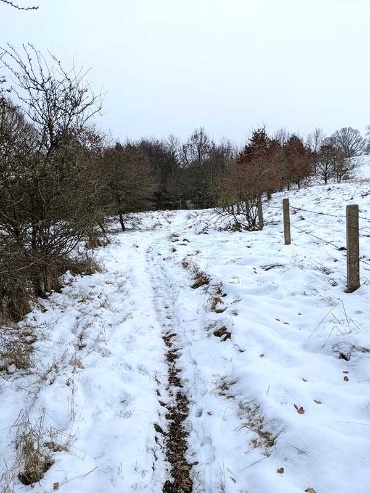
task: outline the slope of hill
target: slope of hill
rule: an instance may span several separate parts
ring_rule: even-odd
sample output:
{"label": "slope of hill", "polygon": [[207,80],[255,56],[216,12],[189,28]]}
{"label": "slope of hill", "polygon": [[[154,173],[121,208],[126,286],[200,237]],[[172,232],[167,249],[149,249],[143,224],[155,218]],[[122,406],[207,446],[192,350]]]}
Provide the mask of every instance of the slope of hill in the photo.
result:
{"label": "slope of hill", "polygon": [[[370,476],[370,335],[369,312],[370,278],[370,182],[314,187],[275,195],[266,206],[264,231],[233,233],[219,230],[220,217],[209,211],[148,213],[137,215],[135,224],[129,232],[111,234],[111,244],[94,252],[103,270],[91,276],[73,277],[66,273],[64,290],[41,302],[16,329],[3,330],[2,336],[0,446],[0,491],[31,492],[25,472],[40,467],[48,470],[31,488],[36,493],[58,490],[66,493],[123,491],[127,492],[266,493],[368,493]],[[360,204],[361,287],[352,294],[346,293],[345,204]],[[292,245],[284,246],[282,227],[282,199],[289,196],[292,210]],[[16,340],[19,333],[27,334],[28,345],[20,346]],[[32,346],[31,367],[27,367],[27,348]]]}

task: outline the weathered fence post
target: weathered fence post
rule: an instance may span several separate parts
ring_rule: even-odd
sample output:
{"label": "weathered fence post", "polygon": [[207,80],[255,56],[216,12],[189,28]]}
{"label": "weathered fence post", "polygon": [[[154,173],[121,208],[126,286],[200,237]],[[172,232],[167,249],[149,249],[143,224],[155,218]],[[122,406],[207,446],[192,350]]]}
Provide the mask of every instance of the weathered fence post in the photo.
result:
{"label": "weathered fence post", "polygon": [[264,225],[263,215],[262,198],[260,194],[257,199],[258,220],[258,229],[261,230],[263,229]]}
{"label": "weathered fence post", "polygon": [[354,204],[354,205],[346,205],[346,226],[347,248],[347,293],[351,293],[360,287],[359,249],[359,206]]}
{"label": "weathered fence post", "polygon": [[285,245],[290,245],[291,243],[290,221],[289,201],[288,197],[287,199],[283,199],[283,211],[284,229],[284,233]]}

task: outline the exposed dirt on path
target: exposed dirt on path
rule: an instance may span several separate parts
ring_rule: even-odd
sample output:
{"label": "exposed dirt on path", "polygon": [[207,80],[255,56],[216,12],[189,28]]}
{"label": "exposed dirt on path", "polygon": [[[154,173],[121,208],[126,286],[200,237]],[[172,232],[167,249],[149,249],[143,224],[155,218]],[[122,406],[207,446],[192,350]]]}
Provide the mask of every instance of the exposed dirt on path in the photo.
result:
{"label": "exposed dirt on path", "polygon": [[188,448],[188,433],[185,424],[189,414],[189,400],[184,390],[181,375],[182,371],[178,364],[178,360],[181,354],[181,348],[177,342],[176,328],[177,324],[174,312],[171,308],[174,294],[169,288],[165,278],[161,264],[153,245],[147,252],[153,290],[155,296],[154,300],[155,308],[159,320],[163,320],[163,339],[166,349],[166,360],[168,367],[168,381],[166,389],[169,398],[167,403],[162,403],[166,409],[167,430],[163,432],[165,449],[164,453],[169,465],[170,478],[165,481],[163,488],[163,493],[191,493],[193,489],[193,482],[191,478],[192,465],[187,461],[186,456]]}
{"label": "exposed dirt on path", "polygon": [[166,452],[166,457],[171,467],[171,472],[172,480],[167,480],[164,485],[163,490],[164,493],[171,493],[175,492],[184,493],[191,493],[193,484],[190,476],[191,464],[188,463],[185,457],[187,449],[187,442],[188,434],[184,425],[189,413],[189,401],[182,389],[181,376],[181,370],[176,366],[176,362],[179,357],[179,348],[174,347],[172,340],[176,334],[168,333],[163,338],[167,348],[167,354],[166,359],[169,367],[168,390],[172,403],[167,406],[167,410],[166,417],[169,423],[168,430],[165,438]]}

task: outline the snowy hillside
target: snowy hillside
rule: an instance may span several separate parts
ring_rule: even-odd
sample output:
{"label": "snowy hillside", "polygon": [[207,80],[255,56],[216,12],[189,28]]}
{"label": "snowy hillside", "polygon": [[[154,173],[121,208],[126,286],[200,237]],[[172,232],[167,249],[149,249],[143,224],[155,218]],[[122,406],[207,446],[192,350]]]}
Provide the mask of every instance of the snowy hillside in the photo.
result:
{"label": "snowy hillside", "polygon": [[[151,492],[238,493],[368,493],[370,478],[370,328],[369,317],[370,277],[370,182],[325,185],[274,195],[266,210],[264,231],[233,233],[219,230],[219,218],[208,211],[140,213],[138,223],[128,232],[111,234],[111,244],[94,252],[103,271],[83,278],[65,274],[65,288],[37,306],[20,325],[33,348],[31,368],[20,364],[9,342],[16,334],[10,329],[2,336],[3,354],[1,378],[0,457],[0,491],[42,493],[57,490],[67,493]],[[361,288],[351,294],[346,294],[345,204],[357,203],[360,207]],[[51,465],[42,480],[26,487],[16,477],[25,470],[23,444],[27,435]],[[282,198],[289,197],[292,210],[292,245],[284,246],[282,227]]]}

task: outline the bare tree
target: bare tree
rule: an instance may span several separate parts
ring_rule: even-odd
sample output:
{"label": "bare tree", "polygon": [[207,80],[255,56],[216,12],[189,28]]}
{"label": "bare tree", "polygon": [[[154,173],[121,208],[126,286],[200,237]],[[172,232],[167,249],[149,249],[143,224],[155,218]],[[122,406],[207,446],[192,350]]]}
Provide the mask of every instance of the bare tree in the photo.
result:
{"label": "bare tree", "polygon": [[206,133],[204,128],[202,127],[195,130],[181,149],[181,160],[184,166],[188,166],[192,164],[197,164],[199,165],[205,162],[209,157],[215,145],[214,143]]}
{"label": "bare tree", "polygon": [[309,133],[306,139],[306,147],[310,149],[315,175],[317,172],[317,168],[319,160],[319,155],[321,147],[326,137],[323,130],[317,127],[310,133]]}
{"label": "bare tree", "polygon": [[366,128],[366,133],[365,131],[366,139],[365,152],[366,154],[370,154],[370,125],[367,125]]}
{"label": "bare tree", "polygon": [[113,147],[106,149],[103,156],[101,175],[105,185],[102,191],[102,202],[108,213],[118,216],[122,231],[125,231],[125,215],[132,212],[136,212],[144,210],[148,210],[153,200],[153,195],[155,188],[155,181],[151,173],[148,157],[139,145],[128,142],[124,145],[118,143]]}
{"label": "bare tree", "polygon": [[285,145],[288,141],[291,136],[291,133],[285,128],[280,128],[274,133],[272,138],[279,142],[281,146]]}
{"label": "bare tree", "polygon": [[150,173],[155,181],[155,188],[153,198],[153,204],[157,210],[170,209],[174,209],[178,208],[181,200],[180,187],[180,175],[181,171],[178,157],[179,143],[172,135],[168,140],[164,141],[156,139],[142,139],[138,144],[141,150],[146,157],[150,168]]}
{"label": "bare tree", "polygon": [[350,158],[358,156],[364,152],[366,144],[366,140],[360,134],[359,130],[348,127],[344,127],[334,133],[331,137],[334,143],[343,153],[346,158]]}
{"label": "bare tree", "polygon": [[320,147],[320,150],[317,156],[316,169],[316,174],[320,178],[324,180],[324,184],[327,184],[329,179],[334,176],[334,169],[335,165],[336,155],[338,151],[334,144],[329,140],[331,139],[326,139]]}
{"label": "bare tree", "polygon": [[213,207],[217,204],[218,187],[220,178],[225,173],[230,161],[234,160],[236,152],[232,143],[225,140],[217,145],[206,133],[203,127],[195,130],[186,143],[182,146],[180,154],[180,159],[183,169],[183,181],[184,195],[189,206],[195,208],[206,208]]}
{"label": "bare tree", "polygon": [[308,146],[312,153],[316,154],[319,152],[324,140],[326,137],[322,128],[316,127],[307,137],[306,142],[307,148]]}
{"label": "bare tree", "polygon": [[67,134],[72,131],[77,132],[85,126],[86,122],[101,110],[102,98],[93,94],[85,79],[87,73],[82,70],[77,71],[73,68],[67,71],[62,67],[61,62],[52,54],[48,61],[32,44],[23,45],[23,54],[19,53],[16,49],[9,45],[1,50],[2,60],[5,66],[15,79],[15,85],[9,90],[39,133],[39,149],[48,155],[61,145]]}
{"label": "bare tree", "polygon": [[335,178],[338,183],[345,179],[350,177],[352,172],[356,166],[356,162],[352,159],[346,157],[341,147],[337,146],[335,139],[331,137],[324,139],[317,157],[317,169],[316,174],[323,179],[326,185],[330,178]]}

